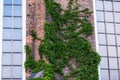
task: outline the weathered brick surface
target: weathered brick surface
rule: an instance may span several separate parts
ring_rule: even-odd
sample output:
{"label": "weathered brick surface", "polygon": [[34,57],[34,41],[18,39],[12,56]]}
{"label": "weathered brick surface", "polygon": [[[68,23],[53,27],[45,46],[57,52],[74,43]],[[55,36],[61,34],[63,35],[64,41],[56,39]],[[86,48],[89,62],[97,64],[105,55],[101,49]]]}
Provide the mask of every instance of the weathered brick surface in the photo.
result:
{"label": "weathered brick surface", "polygon": [[67,5],[69,1],[70,0],[54,0],[59,3],[60,3],[63,9],[66,9]]}
{"label": "weathered brick surface", "polygon": [[[93,12],[93,0],[78,0],[81,5],[82,8],[88,8]],[[94,34],[89,37],[88,38],[89,41],[91,41],[93,49],[96,50],[95,37],[95,31],[92,33]],[[91,22],[93,25],[94,27],[94,16],[92,12],[89,18]]]}
{"label": "weathered brick surface", "polygon": [[31,46],[33,49],[32,53],[33,52],[34,59],[37,60],[39,59],[38,51],[38,47],[40,43],[40,41],[36,40],[33,44],[32,40],[32,36],[31,38],[29,31],[30,33],[30,30],[34,29],[37,33],[38,37],[42,38],[43,40],[44,36],[44,29],[45,15],[45,9],[44,0],[27,0],[27,30],[26,28],[27,33],[26,38],[27,36],[27,41],[26,39],[27,44],[31,45]]}
{"label": "weathered brick surface", "polygon": [[[93,0],[78,0],[81,5],[82,8],[88,8],[93,12]],[[94,30],[93,35],[92,35],[87,39],[90,41],[91,41],[93,49],[96,50],[95,39],[95,32]],[[93,25],[94,27],[94,16],[92,12],[89,18],[91,22]]]}
{"label": "weathered brick surface", "polygon": [[[36,41],[35,43],[32,43],[32,37],[29,35],[29,31],[32,29],[36,30],[39,37],[43,39],[44,37],[44,30],[45,14],[45,9],[44,0],[27,0],[27,28],[26,32],[27,30],[27,36],[26,34],[27,38],[27,44],[31,45],[33,47],[34,45],[34,54],[33,54],[35,58],[35,60],[38,60],[39,58],[38,51],[38,47],[40,43],[40,41]],[[81,5],[82,8],[89,8],[92,12],[93,10],[93,3],[92,5],[93,1],[92,3],[93,0],[78,0],[78,1]],[[56,0],[56,2],[61,3],[63,8],[65,9],[67,6],[69,0]],[[95,36],[93,32],[93,35],[88,38],[92,43],[92,46],[95,50]],[[93,14],[91,14],[90,19],[90,20],[94,26]]]}
{"label": "weathered brick surface", "polygon": [[26,12],[27,16],[26,14],[27,18],[25,19],[27,19],[26,23],[27,21],[26,25],[27,23],[26,27],[27,26],[26,30],[26,34],[27,40],[26,39],[27,43],[27,44],[31,44],[32,40],[32,39],[29,34],[29,30],[34,28],[35,24],[35,18],[34,20],[35,16],[34,17],[35,13],[35,0],[27,0],[27,4],[26,9],[27,7],[27,14]]}

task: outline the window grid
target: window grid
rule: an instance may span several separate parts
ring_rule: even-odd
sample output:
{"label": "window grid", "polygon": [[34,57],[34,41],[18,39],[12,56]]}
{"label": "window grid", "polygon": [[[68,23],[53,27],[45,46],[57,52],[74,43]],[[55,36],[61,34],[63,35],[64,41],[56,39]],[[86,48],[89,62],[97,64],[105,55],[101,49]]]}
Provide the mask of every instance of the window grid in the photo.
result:
{"label": "window grid", "polygon": [[[7,23],[10,21],[6,22],[5,21],[4,19],[4,23],[3,21],[4,24],[3,31],[7,29],[7,30],[11,30],[11,38],[7,39],[8,38],[7,34],[8,35],[7,33],[5,38],[3,38],[3,40],[3,42],[10,42],[10,44],[8,45],[10,49],[10,51],[5,52],[6,50],[5,51],[3,47],[3,52],[2,56],[4,55],[11,55],[9,56],[10,60],[10,64],[6,63],[5,65],[4,62],[5,61],[7,61],[3,59],[2,66],[2,80],[8,79],[11,80],[22,80],[22,9],[21,11],[22,7],[22,4],[20,3],[21,4],[17,3],[14,3],[14,1],[16,2],[22,2],[22,0],[11,0],[11,2],[9,3],[10,0],[5,0],[4,1],[4,7],[7,7],[5,8],[4,9],[4,14],[3,18],[5,19],[6,18],[7,21],[9,17],[10,19],[11,17],[11,23],[8,23],[12,25],[11,26],[9,25],[6,26],[6,23]],[[6,74],[6,72],[4,68],[6,67],[10,67],[8,68],[5,69],[11,69],[10,70],[9,74]],[[13,72],[15,72],[15,69],[20,70],[18,73],[18,75],[17,75]],[[15,23],[16,20],[14,20],[15,18],[18,19],[19,17],[19,21],[18,21]],[[14,58],[17,57],[19,58],[19,60]],[[4,37],[5,32],[3,32],[3,36]],[[17,43],[16,45],[16,42],[20,44],[19,45]],[[7,47],[7,43],[5,46]],[[6,75],[10,75],[9,77]],[[9,2],[7,3],[6,3],[7,1]],[[16,47],[17,45],[19,46],[17,47]],[[10,11],[9,9],[10,6]],[[20,25],[21,23],[21,27]],[[16,34],[17,32],[17,36]],[[19,49],[20,47],[20,51]],[[21,54],[21,58],[20,56]],[[4,56],[6,57],[8,56]],[[4,46],[4,43],[3,44]]]}
{"label": "window grid", "polygon": [[[120,33],[120,24],[119,26],[120,22],[120,18],[119,20],[120,14],[120,0],[96,0],[96,9],[97,19],[98,35],[99,51],[102,58],[101,65],[100,63],[101,79],[104,80],[120,80],[120,35],[119,37]],[[106,74],[102,73],[105,72]],[[106,14],[107,12],[107,16]],[[117,77],[114,77],[115,76]]]}

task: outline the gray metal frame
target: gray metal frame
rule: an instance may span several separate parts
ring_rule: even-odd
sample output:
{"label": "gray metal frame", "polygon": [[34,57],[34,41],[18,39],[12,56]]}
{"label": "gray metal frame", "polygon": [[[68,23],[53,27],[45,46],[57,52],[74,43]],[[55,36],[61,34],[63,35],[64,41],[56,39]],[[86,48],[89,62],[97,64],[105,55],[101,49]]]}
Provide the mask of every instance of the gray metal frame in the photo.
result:
{"label": "gray metal frame", "polygon": [[[97,27],[99,26],[98,31],[98,36],[99,50],[102,60],[100,64],[100,68],[101,80],[120,80],[120,54],[119,50],[120,48],[120,44],[118,44],[119,40],[118,42],[118,36],[120,39],[120,30],[118,34],[116,31],[116,24],[120,24],[120,22],[115,20],[116,18],[115,13],[116,15],[116,13],[120,15],[120,11],[116,11],[114,10],[115,8],[115,3],[119,3],[120,5],[120,0],[96,0],[96,6]],[[104,14],[98,15],[97,13],[99,13],[99,12]],[[107,10],[106,6],[110,8]],[[102,25],[101,25],[97,23],[102,23]],[[110,13],[108,14],[106,16],[106,13]],[[102,15],[104,17],[102,20]],[[108,26],[107,24],[112,24]],[[120,7],[117,8],[120,9]],[[104,31],[105,28],[105,33]],[[99,20],[100,18],[101,20]],[[100,5],[97,5],[98,4]],[[110,5],[107,5],[108,4]]]}

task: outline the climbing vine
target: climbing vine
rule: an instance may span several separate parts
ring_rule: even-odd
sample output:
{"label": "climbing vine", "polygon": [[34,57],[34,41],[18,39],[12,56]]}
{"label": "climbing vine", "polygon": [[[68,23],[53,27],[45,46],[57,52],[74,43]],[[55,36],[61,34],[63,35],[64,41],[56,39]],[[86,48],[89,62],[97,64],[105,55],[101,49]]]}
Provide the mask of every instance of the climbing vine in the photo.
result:
{"label": "climbing vine", "polygon": [[[77,0],[70,0],[68,4],[68,6],[64,11],[62,8],[60,4],[55,2],[54,0],[45,0],[46,10],[46,17],[52,21],[46,20],[46,22],[44,27],[45,33],[43,44],[42,42],[39,47],[39,52],[40,56],[44,55],[49,62],[50,63],[45,63],[43,59],[41,58],[33,67],[32,65],[34,64],[27,64],[29,63],[27,60],[25,64],[26,68],[32,68],[33,73],[34,72],[37,72],[43,70],[45,71],[44,76],[43,78],[39,78],[33,79],[31,80],[57,80],[59,77],[55,74],[60,74],[63,79],[64,80],[98,80],[98,66],[100,61],[100,57],[97,52],[96,52],[93,50],[90,42],[84,38],[89,36],[92,35],[94,29],[88,18],[90,16],[91,12],[88,8],[84,9],[80,9],[79,10],[80,6],[77,2]],[[32,35],[34,39],[37,39],[37,36],[34,31],[32,31],[33,35]],[[66,67],[68,70],[67,75],[64,70]],[[71,61],[74,61],[74,63],[71,63]]]}

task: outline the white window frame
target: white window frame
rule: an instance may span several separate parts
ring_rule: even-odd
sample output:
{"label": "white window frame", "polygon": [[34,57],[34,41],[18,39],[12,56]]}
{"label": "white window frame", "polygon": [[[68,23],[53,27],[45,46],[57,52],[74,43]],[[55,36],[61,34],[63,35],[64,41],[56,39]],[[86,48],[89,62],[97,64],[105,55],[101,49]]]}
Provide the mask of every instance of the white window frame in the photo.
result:
{"label": "white window frame", "polygon": [[25,47],[26,43],[26,0],[22,0],[22,40],[23,38],[22,42],[23,40],[22,45],[22,61],[23,59],[22,64],[22,80],[26,80],[26,76],[25,71],[24,63],[26,59]]}
{"label": "white window frame", "polygon": [[[96,12],[96,4],[95,6],[96,1],[95,3],[96,0],[92,0],[93,2],[93,9],[94,19],[94,23],[95,35],[95,39],[96,47],[96,51],[99,52],[99,48],[97,47],[99,46],[98,43],[98,38],[97,31],[98,33],[97,29],[98,31],[97,27],[97,23]],[[100,64],[98,67],[99,79],[100,80],[101,80],[100,68]]]}

